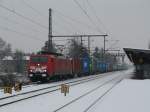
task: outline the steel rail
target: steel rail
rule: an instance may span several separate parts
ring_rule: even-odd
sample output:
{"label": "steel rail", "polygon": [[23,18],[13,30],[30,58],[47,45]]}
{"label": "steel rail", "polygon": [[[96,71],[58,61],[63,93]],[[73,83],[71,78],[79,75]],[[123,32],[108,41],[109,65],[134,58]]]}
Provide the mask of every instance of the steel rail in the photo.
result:
{"label": "steel rail", "polygon": [[[5,97],[0,98],[0,100],[6,99],[9,98],[18,96],[27,94],[40,91],[47,89],[53,88],[61,85],[62,84],[58,84],[53,86],[43,88],[30,91],[26,92],[13,95]],[[80,80],[72,81],[65,83],[63,84],[67,84],[76,82],[84,80],[87,80],[85,79],[78,79]],[[88,77],[90,78],[86,78],[89,79],[93,78],[94,77]],[[99,76],[95,76],[94,78],[97,77]]]}
{"label": "steel rail", "polygon": [[[23,98],[9,102],[0,105],[0,107],[6,106],[6,105],[12,104],[17,102],[22,101],[27,99],[29,99],[34,97],[37,97],[38,96],[53,92],[60,90],[61,88],[53,89],[53,90],[46,91],[47,92],[39,93],[40,94],[33,95],[28,97]],[[93,80],[95,80],[103,77],[102,76],[100,77],[100,76],[97,76],[93,78],[87,78],[87,79],[83,79],[81,80],[80,81],[78,80],[78,81],[71,82],[69,83],[69,82],[68,83],[64,83],[65,84],[75,83],[75,84],[72,84],[70,86],[73,86],[88,82]],[[60,83],[59,85],[55,86],[56,87],[58,86],[59,87],[61,85]],[[49,88],[52,88],[52,87],[49,87]],[[105,76],[103,76],[104,78]],[[76,82],[77,82],[77,83]],[[36,90],[37,91],[37,90]],[[31,93],[31,92],[30,93]]]}
{"label": "steel rail", "polygon": [[99,101],[107,94],[116,86],[119,84],[117,83],[120,83],[122,79],[120,79],[120,80],[116,82],[113,86],[110,87],[112,88],[110,88],[106,91],[99,97],[89,106],[82,112],[86,112],[92,107]]}
{"label": "steel rail", "polygon": [[53,112],[57,112],[71,104],[86,96],[100,88],[114,80],[117,80],[115,79],[121,76],[116,76],[118,77],[112,78],[112,79],[107,81],[102,84],[101,84],[95,88],[91,90],[80,96],[74,99],[62,106],[53,111]]}

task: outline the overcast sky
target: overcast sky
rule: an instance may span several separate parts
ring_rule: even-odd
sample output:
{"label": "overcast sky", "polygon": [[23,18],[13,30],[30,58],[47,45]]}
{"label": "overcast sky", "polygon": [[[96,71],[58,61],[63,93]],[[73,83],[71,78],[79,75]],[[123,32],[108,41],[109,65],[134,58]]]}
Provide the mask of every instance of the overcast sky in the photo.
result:
{"label": "overcast sky", "polygon": [[[137,48],[142,48],[146,49],[148,47],[148,43],[150,39],[150,12],[149,14],[150,8],[150,0],[87,0],[71,0],[0,0],[0,36],[5,40],[12,45],[13,49],[20,49],[26,52],[31,52],[40,50],[44,43],[47,39],[48,31],[48,9],[51,8],[53,9],[53,35],[86,34],[103,34],[107,33],[109,35],[108,40],[120,40],[117,44],[115,41],[109,41],[106,43],[107,47],[120,48],[128,47]],[[36,24],[22,18],[13,13],[1,7],[4,6],[20,14],[33,20],[40,25],[36,25]],[[101,47],[103,46],[103,39],[99,37],[100,38],[92,38],[92,47],[98,46]],[[87,16],[75,2],[77,1],[86,12],[90,18],[87,17]],[[62,44],[62,42],[56,41],[56,44]],[[99,19],[101,20],[97,20],[96,15]],[[56,38],[53,40],[59,40]]]}

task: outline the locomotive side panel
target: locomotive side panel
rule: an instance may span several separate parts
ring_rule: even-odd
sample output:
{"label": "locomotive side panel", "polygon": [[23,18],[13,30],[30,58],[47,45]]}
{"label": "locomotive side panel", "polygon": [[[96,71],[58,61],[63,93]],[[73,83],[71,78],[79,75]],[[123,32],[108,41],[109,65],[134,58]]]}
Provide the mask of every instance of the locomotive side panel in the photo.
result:
{"label": "locomotive side panel", "polygon": [[81,73],[82,68],[81,67],[81,62],[79,58],[74,59],[76,58],[72,59],[72,69],[73,75],[80,75]]}

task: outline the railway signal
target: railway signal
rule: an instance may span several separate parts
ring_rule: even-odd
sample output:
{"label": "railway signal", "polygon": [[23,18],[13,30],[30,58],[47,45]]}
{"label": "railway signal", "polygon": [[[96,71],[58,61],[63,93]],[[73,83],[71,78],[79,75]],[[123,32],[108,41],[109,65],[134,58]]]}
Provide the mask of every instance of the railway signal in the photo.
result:
{"label": "railway signal", "polygon": [[65,97],[68,92],[69,94],[69,85],[63,84],[61,84],[61,93],[65,93],[64,94]]}

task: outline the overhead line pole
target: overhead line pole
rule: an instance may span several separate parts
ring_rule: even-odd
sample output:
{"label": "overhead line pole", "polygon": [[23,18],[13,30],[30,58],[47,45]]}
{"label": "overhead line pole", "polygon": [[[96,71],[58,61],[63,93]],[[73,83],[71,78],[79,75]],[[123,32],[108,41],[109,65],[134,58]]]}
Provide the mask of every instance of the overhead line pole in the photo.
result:
{"label": "overhead line pole", "polygon": [[106,36],[109,36],[107,34],[99,35],[52,35],[52,10],[50,7],[49,12],[49,26],[48,41],[48,50],[47,48],[48,52],[53,52],[52,38],[55,37],[81,37],[81,45],[83,44],[82,40],[83,42],[82,37],[88,37],[88,44],[89,54],[90,52],[90,37],[100,37],[100,36],[104,37],[104,54],[105,52],[105,46]]}
{"label": "overhead line pole", "polygon": [[99,36],[103,37],[106,36],[104,37],[109,36],[107,34],[104,34],[100,35],[52,35],[52,37],[101,37]]}
{"label": "overhead line pole", "polygon": [[88,44],[89,56],[91,52],[90,51],[90,37],[88,35]]}
{"label": "overhead line pole", "polygon": [[[82,37],[88,37],[88,43],[89,53],[90,51],[90,37],[103,37],[104,39],[104,48],[103,55],[104,57],[106,46],[106,42],[105,44],[106,40],[106,36],[109,36],[107,34],[104,34],[100,35],[54,35],[51,37],[81,37],[81,42],[82,42]],[[81,43],[81,44],[82,44],[82,43]]]}
{"label": "overhead line pole", "polygon": [[81,46],[83,46],[83,39],[81,35]]}
{"label": "overhead line pole", "polygon": [[52,16],[51,12],[52,14],[52,9],[50,7],[49,12],[49,28],[48,41],[48,50],[50,53],[53,49],[52,40]]}
{"label": "overhead line pole", "polygon": [[105,41],[106,43],[106,36],[104,36],[104,49],[103,53],[105,54],[105,49],[106,45]]}

